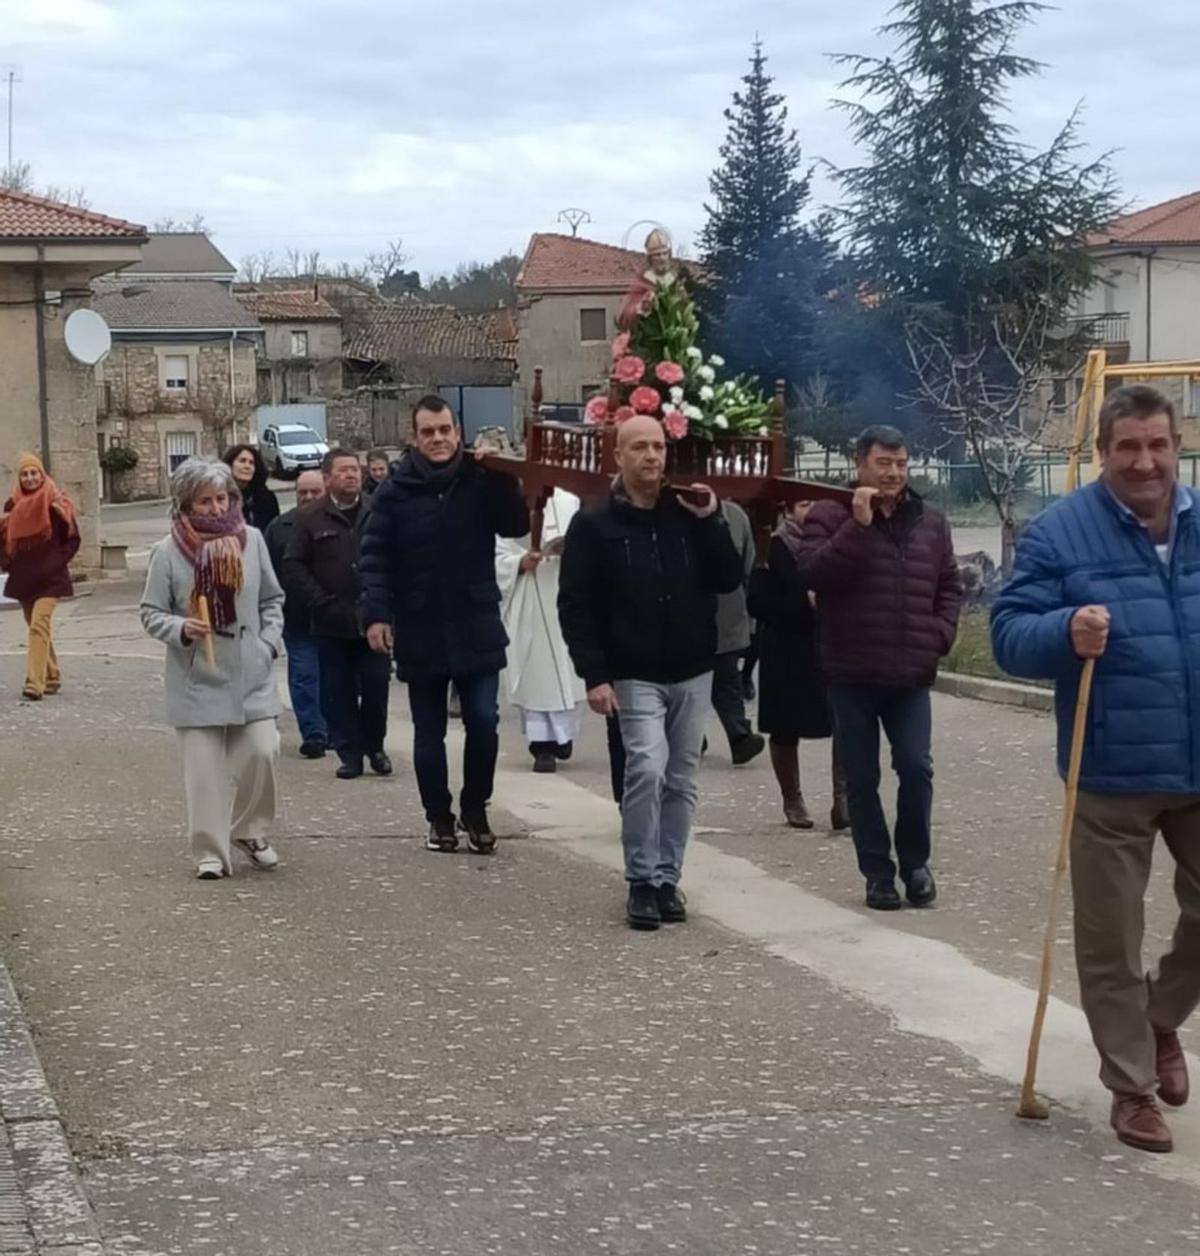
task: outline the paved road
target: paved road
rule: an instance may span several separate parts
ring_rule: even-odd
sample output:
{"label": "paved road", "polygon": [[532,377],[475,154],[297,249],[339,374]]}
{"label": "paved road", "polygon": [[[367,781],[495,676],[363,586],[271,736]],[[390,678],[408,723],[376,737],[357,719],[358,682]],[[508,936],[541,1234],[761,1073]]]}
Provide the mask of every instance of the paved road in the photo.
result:
{"label": "paved road", "polygon": [[[0,824],[0,950],[15,978],[113,1256],[430,1253],[761,1253],[1184,1252],[1200,1247],[1200,1118],[1172,1117],[1181,1148],[1173,1158],[1138,1155],[1113,1142],[1075,997],[1065,928],[1042,1077],[1057,1105],[1052,1121],[1031,1127],[1012,1117],[1058,807],[1044,716],[950,699],[937,700],[939,909],[884,917],[864,911],[847,839],[784,828],[766,766],[732,769],[715,726],[703,775],[700,826],[685,876],[695,917],[688,925],[641,936],[624,929],[618,847],[600,729],[590,719],[576,757],[556,778],[534,777],[511,718],[505,722],[496,819],[513,835],[494,859],[427,854],[409,767],[403,689],[392,690],[396,778],[336,783],[331,762],[301,762],[290,720],[285,722],[283,868],[214,885],[191,879],[182,842],[176,746],[160,725],[157,648],[136,633],[133,586],[108,586],[66,607],[60,640],[67,686],[57,700],[0,707],[0,786],[8,803]],[[1150,900],[1152,946],[1160,945],[1170,922],[1168,870],[1158,868]],[[813,808],[828,810],[823,745],[804,756]],[[0,619],[0,661],[15,696],[17,627]]]}

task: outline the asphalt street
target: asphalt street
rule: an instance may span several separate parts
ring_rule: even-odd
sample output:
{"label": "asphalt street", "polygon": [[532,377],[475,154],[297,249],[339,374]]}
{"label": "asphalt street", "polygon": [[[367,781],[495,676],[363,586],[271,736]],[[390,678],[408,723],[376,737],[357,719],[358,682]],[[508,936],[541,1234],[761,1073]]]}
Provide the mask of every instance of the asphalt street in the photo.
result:
{"label": "asphalt street", "polygon": [[[136,629],[136,585],[107,584],[61,609],[62,695],[19,704],[20,617],[0,614],[0,790],[0,952],[13,975],[111,1256],[373,1256],[378,1253],[903,1253],[1195,1251],[1200,1245],[1200,1116],[1171,1115],[1180,1149],[1170,1158],[1141,1155],[1114,1142],[1076,998],[1069,930],[1063,923],[1042,1078],[1055,1110],[1046,1124],[1014,1119],[1059,806],[1046,716],[939,696],[936,702],[938,908],[881,915],[865,911],[847,837],[786,829],[765,762],[734,770],[715,723],[701,781],[701,815],[685,875],[693,919],[648,936],[624,928],[618,842],[600,723],[589,718],[575,757],[555,778],[535,777],[511,713],[506,712],[494,823],[508,835],[494,858],[427,853],[410,765],[404,688],[392,687],[393,778],[336,782],[333,761],[303,762],[286,716],[279,871],[202,884],[189,874],[175,736],[161,725],[161,650]],[[1151,886],[1148,953],[1160,947],[1171,926],[1170,869],[1161,863]],[[828,813],[827,744],[805,747],[805,779],[814,813]]]}

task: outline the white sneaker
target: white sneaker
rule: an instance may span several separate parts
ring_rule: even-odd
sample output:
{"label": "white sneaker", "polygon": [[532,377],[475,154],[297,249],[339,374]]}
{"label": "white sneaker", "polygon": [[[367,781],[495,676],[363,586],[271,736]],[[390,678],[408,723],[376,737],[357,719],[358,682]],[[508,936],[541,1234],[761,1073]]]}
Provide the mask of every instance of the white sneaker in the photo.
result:
{"label": "white sneaker", "polygon": [[263,838],[255,839],[235,839],[234,844],[242,850],[256,867],[264,869],[274,868],[279,862],[279,856],[267,839]]}
{"label": "white sneaker", "polygon": [[197,867],[197,878],[209,880],[221,879],[225,874],[224,866],[218,857],[206,857],[200,861]]}

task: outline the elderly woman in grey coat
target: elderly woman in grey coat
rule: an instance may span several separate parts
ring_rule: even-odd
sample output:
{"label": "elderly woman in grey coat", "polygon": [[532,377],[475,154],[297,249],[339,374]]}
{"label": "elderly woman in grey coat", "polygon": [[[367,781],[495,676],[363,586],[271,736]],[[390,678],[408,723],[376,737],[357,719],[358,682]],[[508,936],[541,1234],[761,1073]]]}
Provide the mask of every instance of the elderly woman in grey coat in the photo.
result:
{"label": "elderly woman in grey coat", "polygon": [[167,721],[178,730],[183,757],[187,820],[193,856],[200,879],[218,879],[231,874],[231,844],[236,846],[259,868],[273,868],[279,860],[267,837],[276,814],[276,771],[279,743],[276,719],[281,710],[272,668],[282,637],[284,595],[274,573],[262,535],[243,521],[239,490],[230,470],[224,463],[193,458],[182,463],[172,476],[172,532],[153,550],[140,609],[145,631],[167,646],[165,684]]}

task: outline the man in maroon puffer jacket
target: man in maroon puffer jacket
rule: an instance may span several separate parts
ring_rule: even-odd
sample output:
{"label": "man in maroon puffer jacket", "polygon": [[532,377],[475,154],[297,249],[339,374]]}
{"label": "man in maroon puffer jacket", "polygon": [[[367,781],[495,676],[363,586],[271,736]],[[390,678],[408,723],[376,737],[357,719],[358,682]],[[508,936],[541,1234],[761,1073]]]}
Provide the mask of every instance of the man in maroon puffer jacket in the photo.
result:
{"label": "man in maroon puffer jacket", "polygon": [[937,892],[929,865],[932,780],[930,691],[940,661],[956,637],[961,589],[948,523],[907,487],[908,455],[902,432],[888,426],[866,428],[856,442],[858,478],[852,505],[826,501],[815,504],[807,514],[799,562],[802,575],[817,594],[822,662],[835,717],[836,735],[845,766],[850,819],[868,906],[880,910],[899,909],[891,838],[880,800],[880,724],[887,735],[899,784],[895,838],[896,857],[911,905],[929,906]]}

